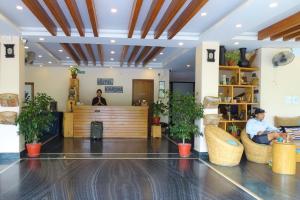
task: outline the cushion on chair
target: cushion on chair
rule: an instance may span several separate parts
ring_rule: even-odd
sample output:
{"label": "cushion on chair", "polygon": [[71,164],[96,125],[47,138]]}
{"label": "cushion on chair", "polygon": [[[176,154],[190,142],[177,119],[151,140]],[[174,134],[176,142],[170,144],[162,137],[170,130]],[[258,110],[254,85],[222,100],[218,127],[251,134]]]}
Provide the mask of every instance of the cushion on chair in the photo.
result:
{"label": "cushion on chair", "polygon": [[230,139],[229,138],[226,142],[231,145],[236,146],[238,146],[238,143],[235,141]]}

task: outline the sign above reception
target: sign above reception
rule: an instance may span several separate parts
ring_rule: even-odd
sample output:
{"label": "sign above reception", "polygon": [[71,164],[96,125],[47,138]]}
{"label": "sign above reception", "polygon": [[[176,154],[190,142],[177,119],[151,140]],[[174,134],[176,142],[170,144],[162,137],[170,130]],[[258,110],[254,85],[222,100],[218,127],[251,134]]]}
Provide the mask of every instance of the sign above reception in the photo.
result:
{"label": "sign above reception", "polygon": [[123,86],[105,86],[105,93],[123,93]]}
{"label": "sign above reception", "polygon": [[97,78],[97,85],[113,85],[113,78]]}

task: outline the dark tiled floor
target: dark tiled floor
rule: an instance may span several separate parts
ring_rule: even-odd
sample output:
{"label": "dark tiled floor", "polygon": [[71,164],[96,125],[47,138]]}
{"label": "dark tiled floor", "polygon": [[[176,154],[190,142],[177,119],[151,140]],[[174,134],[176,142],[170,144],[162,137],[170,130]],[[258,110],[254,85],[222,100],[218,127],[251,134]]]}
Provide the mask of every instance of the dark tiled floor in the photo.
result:
{"label": "dark tiled floor", "polygon": [[6,200],[23,199],[57,199],[61,200],[68,199],[76,200],[99,199],[111,200],[160,199],[169,199],[173,200],[178,199],[235,199],[239,200],[244,199],[253,199],[252,197],[217,174],[199,160],[159,159],[155,159],[139,160],[135,159],[99,160],[91,159],[85,160],[79,159],[65,160],[53,159],[49,160],[24,160],[9,169],[4,173],[0,175],[0,199]]}
{"label": "dark tiled floor", "polygon": [[295,176],[291,175],[282,175],[273,173],[271,168],[266,164],[259,164],[248,161],[244,158],[238,166],[234,167],[226,167],[218,166],[210,164],[216,169],[239,184],[245,187],[252,192],[256,194],[264,199],[277,200],[300,200],[300,163],[297,164],[297,171]]}

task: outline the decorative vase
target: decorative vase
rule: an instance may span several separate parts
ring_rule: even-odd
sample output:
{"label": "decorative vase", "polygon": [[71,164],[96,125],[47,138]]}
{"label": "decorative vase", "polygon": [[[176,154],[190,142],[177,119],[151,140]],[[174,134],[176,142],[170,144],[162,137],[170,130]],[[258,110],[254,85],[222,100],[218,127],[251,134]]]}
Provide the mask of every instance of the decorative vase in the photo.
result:
{"label": "decorative vase", "polygon": [[249,67],[250,63],[246,58],[246,48],[242,48],[238,49],[240,50],[240,61],[239,59],[238,65],[241,67]]}
{"label": "decorative vase", "polygon": [[160,117],[158,116],[153,116],[152,123],[155,125],[160,125]]}
{"label": "decorative vase", "polygon": [[219,65],[225,66],[226,65],[225,54],[226,50],[225,46],[221,45],[220,48],[219,63]]}

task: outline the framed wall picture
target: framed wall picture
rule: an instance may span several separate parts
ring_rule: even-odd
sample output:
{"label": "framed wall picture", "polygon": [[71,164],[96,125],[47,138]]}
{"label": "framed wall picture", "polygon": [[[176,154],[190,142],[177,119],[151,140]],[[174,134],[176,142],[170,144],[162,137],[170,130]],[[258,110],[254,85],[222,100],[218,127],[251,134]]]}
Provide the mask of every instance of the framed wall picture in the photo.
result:
{"label": "framed wall picture", "polygon": [[31,100],[32,100],[32,99],[34,96],[34,83],[32,82],[25,82],[24,93],[25,97],[24,95],[25,102]]}
{"label": "framed wall picture", "polygon": [[14,58],[15,57],[14,50],[14,44],[4,44],[5,48],[5,57],[8,58]]}
{"label": "framed wall picture", "polygon": [[207,62],[215,62],[215,49],[207,49]]}
{"label": "framed wall picture", "polygon": [[158,97],[161,98],[165,98],[165,81],[159,81],[159,92]]}

